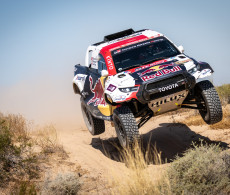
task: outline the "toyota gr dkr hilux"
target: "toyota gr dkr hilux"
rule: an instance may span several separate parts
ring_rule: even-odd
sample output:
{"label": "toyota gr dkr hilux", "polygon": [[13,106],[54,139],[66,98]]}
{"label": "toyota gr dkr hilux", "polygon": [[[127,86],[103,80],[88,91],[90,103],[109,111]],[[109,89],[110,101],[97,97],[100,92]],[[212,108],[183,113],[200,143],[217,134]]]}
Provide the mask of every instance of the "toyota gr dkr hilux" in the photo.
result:
{"label": "toyota gr dkr hilux", "polygon": [[186,55],[182,46],[178,47],[164,35],[158,32],[150,30],[146,30],[134,31],[132,28],[124,31],[105,36],[103,41],[89,46],[87,50],[84,65],[75,65],[73,84],[74,92],[81,95],[81,108],[84,120],[89,132],[93,135],[97,135],[105,132],[105,125],[104,121],[110,121],[115,128],[120,144],[124,147],[130,146],[136,140],[140,139],[139,128],[147,122],[151,117],[182,108],[197,109],[207,124],[213,124],[222,120],[222,107],[217,93],[211,81],[210,77],[213,73],[213,69],[208,63],[198,61]]}

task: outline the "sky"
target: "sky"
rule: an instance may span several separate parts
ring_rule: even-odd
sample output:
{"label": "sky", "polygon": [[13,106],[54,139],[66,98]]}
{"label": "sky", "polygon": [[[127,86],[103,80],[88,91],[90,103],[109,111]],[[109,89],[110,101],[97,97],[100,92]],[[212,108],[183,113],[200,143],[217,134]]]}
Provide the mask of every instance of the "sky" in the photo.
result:
{"label": "sky", "polygon": [[79,101],[79,96],[73,93],[72,84],[74,65],[79,63],[84,64],[85,51],[89,45],[103,40],[104,35],[109,34],[131,28],[135,30],[150,29],[163,33],[178,46],[183,44],[186,54],[200,61],[208,62],[214,68],[214,84],[219,85],[230,82],[229,48],[230,42],[230,0],[215,0],[195,0],[191,1],[183,0],[163,0],[159,1],[153,0],[144,0],[140,1],[132,0],[118,0],[114,1],[104,0],[91,1],[69,0],[26,0],[0,0],[0,112],[7,113],[19,113],[38,123],[58,123],[79,124],[82,120]]}

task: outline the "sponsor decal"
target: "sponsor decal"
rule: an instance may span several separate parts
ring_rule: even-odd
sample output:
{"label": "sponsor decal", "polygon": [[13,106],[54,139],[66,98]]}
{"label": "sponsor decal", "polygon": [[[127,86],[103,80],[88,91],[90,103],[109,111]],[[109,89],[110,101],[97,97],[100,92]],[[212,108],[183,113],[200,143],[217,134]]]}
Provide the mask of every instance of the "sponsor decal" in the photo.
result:
{"label": "sponsor decal", "polygon": [[159,92],[162,92],[175,88],[180,86],[176,83],[174,84],[172,84],[165,87],[157,88],[161,91]]}
{"label": "sponsor decal", "polygon": [[137,43],[133,42],[132,41],[132,45],[124,47],[123,46],[125,45],[122,45],[122,48],[118,50],[115,50],[113,47],[113,51],[112,54],[115,55],[117,55],[115,54],[122,52],[120,53],[124,52],[134,49],[148,45],[152,44],[153,42],[157,42],[165,40],[163,39],[158,39],[156,40],[151,40],[143,41],[142,39],[141,43],[138,39]]}
{"label": "sponsor decal", "polygon": [[103,96],[104,92],[102,84],[100,78],[97,80],[95,85],[93,89],[92,85],[93,87],[93,80],[91,76],[89,77],[90,87],[91,92],[92,90],[93,96],[87,103],[88,105],[92,103],[95,105],[93,106],[103,105],[105,106],[106,104]]}
{"label": "sponsor decal", "polygon": [[210,76],[212,71],[209,69],[204,69],[200,72],[200,76],[199,74],[198,78],[203,78],[209,76]]}
{"label": "sponsor decal", "polygon": [[77,75],[76,80],[81,81],[85,81],[85,80],[87,76],[86,75],[84,76]]}
{"label": "sponsor decal", "polygon": [[175,62],[175,64],[182,64],[193,60],[190,59],[188,59],[184,60]]}
{"label": "sponsor decal", "polygon": [[158,77],[169,74],[175,72],[181,71],[182,69],[178,66],[176,66],[171,69],[165,69],[157,71],[156,73],[148,76],[144,76],[140,78],[144,81],[147,81],[155,78]]}
{"label": "sponsor decal", "polygon": [[119,50],[114,51],[114,54],[120,53],[121,51],[121,49],[117,49]]}
{"label": "sponsor decal", "polygon": [[[133,44],[139,43],[143,41],[148,40],[148,38],[142,38],[142,39],[134,41],[128,42],[124,44],[122,44],[118,46],[111,49],[110,48],[110,52],[114,51],[114,50],[122,48]],[[113,55],[115,54],[114,52]]]}
{"label": "sponsor decal", "polygon": [[115,102],[118,101],[122,101],[126,99],[126,96],[122,95],[118,96],[116,96],[114,100]]}
{"label": "sponsor decal", "polygon": [[186,94],[184,93],[176,95],[168,97],[167,97],[164,99],[162,99],[151,104],[152,107],[159,107],[161,105],[171,102],[176,100],[177,101],[181,99],[181,98],[185,98]]}
{"label": "sponsor decal", "polygon": [[139,68],[136,68],[135,71],[138,71],[146,68],[160,64],[167,62],[167,60],[159,60],[161,61],[157,61],[147,65],[145,65]]}
{"label": "sponsor decal", "polygon": [[174,64],[166,64],[164,65],[160,65],[152,67],[145,71],[141,73],[138,73],[138,75],[142,76],[148,73],[149,73],[153,72],[158,71],[169,66],[172,66]]}
{"label": "sponsor decal", "polygon": [[92,63],[91,67],[97,69],[98,68],[97,65],[97,59],[93,57],[91,57],[91,65]]}
{"label": "sponsor decal", "polygon": [[201,73],[203,76],[212,72],[211,71],[210,69],[205,69],[201,71]]}
{"label": "sponsor decal", "polygon": [[107,56],[106,58],[109,70],[112,70],[113,69],[113,65],[112,58],[111,56]]}
{"label": "sponsor decal", "polygon": [[117,87],[111,84],[110,84],[107,89],[108,91],[113,92]]}

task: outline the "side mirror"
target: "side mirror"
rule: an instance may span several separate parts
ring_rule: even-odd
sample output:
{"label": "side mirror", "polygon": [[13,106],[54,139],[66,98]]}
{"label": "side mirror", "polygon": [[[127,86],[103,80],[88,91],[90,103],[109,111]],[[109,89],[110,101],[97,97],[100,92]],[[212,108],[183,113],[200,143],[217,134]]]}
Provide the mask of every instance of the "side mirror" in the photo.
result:
{"label": "side mirror", "polygon": [[178,50],[182,53],[184,53],[184,49],[182,45],[180,45],[179,47],[178,45]]}
{"label": "side mirror", "polygon": [[103,77],[107,77],[108,75],[108,71],[106,70],[102,70],[101,73],[102,78]]}

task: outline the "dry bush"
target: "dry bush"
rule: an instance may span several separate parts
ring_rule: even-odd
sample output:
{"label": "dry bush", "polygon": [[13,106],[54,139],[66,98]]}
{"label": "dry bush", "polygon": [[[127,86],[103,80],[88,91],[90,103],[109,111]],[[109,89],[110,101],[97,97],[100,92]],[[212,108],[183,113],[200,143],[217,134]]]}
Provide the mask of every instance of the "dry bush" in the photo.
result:
{"label": "dry bush", "polygon": [[[228,129],[230,126],[230,112],[229,107],[224,107],[223,110],[223,117],[222,121],[219,122],[215,124],[208,126],[212,129]],[[198,111],[195,115],[190,116],[183,120],[183,123],[189,126],[197,126],[206,125],[206,124],[203,120]]]}
{"label": "dry bush", "polygon": [[42,128],[41,128],[35,132],[33,134],[36,141],[36,145],[40,147],[41,148],[41,152],[45,154],[50,154],[55,153],[64,158],[68,157],[67,156],[67,154],[64,150],[62,145],[58,143],[57,132],[54,126],[52,125],[48,125]]}
{"label": "dry bush", "polygon": [[[187,195],[192,194],[221,194],[226,195],[230,193],[230,151],[223,151],[218,145],[207,145],[202,142],[200,146],[193,145],[193,147],[185,152],[183,157],[176,157],[175,161],[170,164],[165,166],[158,164],[154,166],[148,166],[146,159],[146,155],[138,145],[133,149],[124,149],[121,153],[123,161],[124,161],[128,167],[120,172],[115,171],[112,175],[113,178],[112,183],[112,194],[136,195],[143,194],[162,194],[166,195],[173,194],[183,194]],[[156,150],[154,150],[156,163],[161,163],[160,155]]]}
{"label": "dry bush", "polygon": [[220,147],[216,145],[209,145],[203,144],[199,146],[194,145],[194,149],[190,149],[185,152],[183,157],[177,157],[176,159],[167,170],[169,179],[171,186],[171,190],[172,194],[206,194],[213,195],[220,194],[225,195],[230,194],[230,151],[222,151]]}
{"label": "dry bush", "polygon": [[[19,115],[13,115],[11,114],[6,116],[0,113],[0,181],[1,179],[0,187],[4,188],[10,183],[14,186],[13,189],[12,194],[34,194],[36,191],[33,184],[30,183],[31,179],[36,179],[40,177],[40,163],[43,156],[47,161],[48,157],[49,156],[45,154],[56,153],[63,158],[67,156],[67,155],[62,146],[58,143],[57,138],[57,134],[56,129],[52,126],[47,126],[41,129],[35,133],[30,127],[28,123],[23,116]],[[32,136],[31,131],[34,135]]]}
{"label": "dry bush", "polygon": [[30,139],[29,133],[29,127],[28,123],[25,118],[21,115],[20,114],[16,115],[12,114],[10,114],[5,117],[4,118],[7,123],[8,127],[10,130],[12,134],[13,141],[16,142],[25,142]]}
{"label": "dry bush", "polygon": [[10,193],[12,195],[36,195],[38,194],[37,191],[35,184],[32,183],[28,181],[23,181],[19,182],[17,185],[16,184],[13,188]]}
{"label": "dry bush", "polygon": [[135,144],[134,148],[130,148],[122,150],[121,153],[122,159],[125,163],[128,168],[123,171],[121,176],[119,173],[113,173],[112,185],[114,185],[112,190],[112,194],[136,195],[143,194],[170,194],[170,186],[167,179],[165,172],[161,166],[161,157],[157,150],[153,150],[155,163],[158,169],[149,169],[148,164],[151,160],[149,154],[150,150],[143,154],[143,151],[139,145]]}
{"label": "dry bush", "polygon": [[46,177],[41,187],[41,194],[44,195],[48,195],[46,194],[53,195],[73,195],[78,194],[78,193],[80,189],[80,185],[79,178],[75,173],[71,172],[64,172],[66,173],[61,173],[57,174],[55,178],[53,179],[49,177]]}
{"label": "dry bush", "polygon": [[226,84],[216,87],[216,89],[219,95],[222,105],[230,104],[230,84]]}
{"label": "dry bush", "polygon": [[12,115],[4,116],[2,113],[0,116],[0,175],[1,181],[0,186],[6,185],[8,181],[14,180],[15,181],[19,181],[23,178],[31,179],[32,178],[36,178],[38,175],[37,157],[32,151],[33,143],[32,139],[28,136],[28,126],[27,126],[24,118],[20,115]]}

